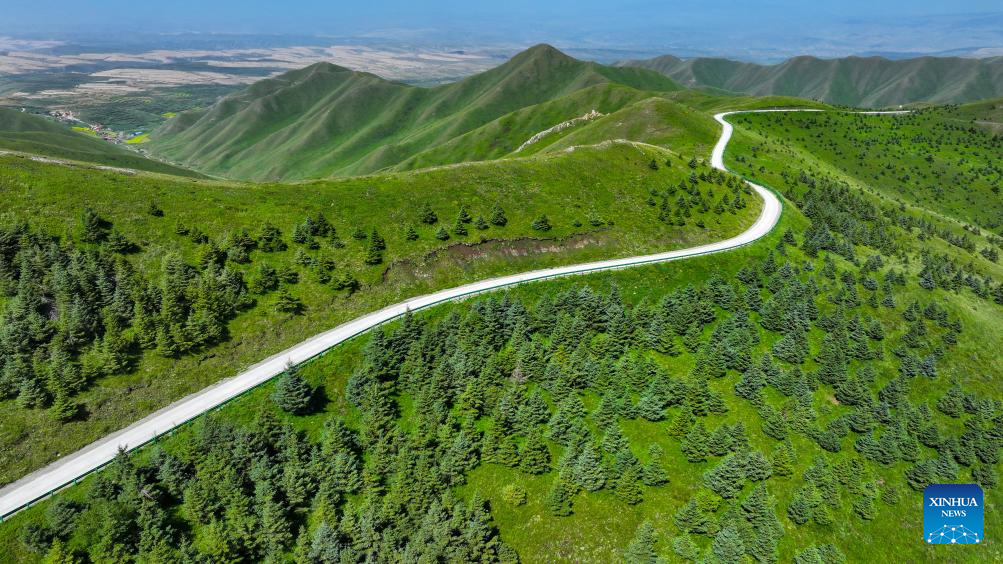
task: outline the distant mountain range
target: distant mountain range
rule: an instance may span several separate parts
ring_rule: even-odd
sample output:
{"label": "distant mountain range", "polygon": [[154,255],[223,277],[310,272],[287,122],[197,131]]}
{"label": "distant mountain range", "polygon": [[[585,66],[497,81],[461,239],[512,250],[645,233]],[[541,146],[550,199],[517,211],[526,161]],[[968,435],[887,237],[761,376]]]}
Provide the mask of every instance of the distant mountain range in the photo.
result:
{"label": "distant mountain range", "polygon": [[878,57],[851,57],[836,59],[823,59],[807,56],[795,57],[775,65],[763,65],[718,58],[682,59],[669,55],[651,59],[624,61],[617,66],[655,70],[689,88],[703,87],[728,92],[752,95],[780,95],[807,98],[840,105],[876,108],[921,102],[934,103],[960,103],[1003,96],[1003,57],[982,58],[928,57],[894,60]]}
{"label": "distant mountain range", "polygon": [[[674,81],[654,71],[639,68],[606,66],[574,59],[549,46],[542,44],[525,51],[498,67],[440,87],[424,88],[391,82],[369,73],[358,72],[323,62],[255,83],[245,90],[226,97],[207,110],[182,113],[157,131],[148,147],[158,155],[200,171],[235,178],[258,180],[291,180],[368,173],[392,167],[485,126],[502,116],[533,105],[552,102],[586,90],[594,94],[566,108],[556,121],[543,121],[503,142],[510,152],[533,133],[596,108],[602,100],[619,99],[599,111],[615,110],[643,96],[612,94],[606,87],[617,86],[637,92],[667,92],[681,90]],[[465,153],[454,160],[442,154],[428,164],[440,164],[478,157],[465,146],[456,146],[449,151]],[[498,153],[487,146],[484,155]]]}

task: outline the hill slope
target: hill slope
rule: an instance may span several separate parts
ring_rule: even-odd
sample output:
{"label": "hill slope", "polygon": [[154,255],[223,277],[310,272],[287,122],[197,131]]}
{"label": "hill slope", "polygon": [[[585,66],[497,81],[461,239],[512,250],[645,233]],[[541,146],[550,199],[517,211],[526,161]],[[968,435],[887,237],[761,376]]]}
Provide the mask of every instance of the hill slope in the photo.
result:
{"label": "hill slope", "polygon": [[[473,163],[416,171],[288,185],[225,183],[66,167],[0,155],[0,364],[0,483],[11,481],[134,420],[328,328],[401,299],[481,279],[539,268],[692,246],[724,239],[746,230],[759,215],[762,201],[750,193],[735,197],[736,177],[716,175],[702,163],[694,170],[685,164],[691,158],[655,147],[622,142],[533,157]],[[58,350],[60,366],[87,377],[49,380],[41,359]],[[38,339],[24,340],[21,305],[37,297],[44,314],[30,314]],[[120,315],[111,330],[102,325],[104,300],[113,296]],[[99,292],[51,287],[67,277],[103,288]],[[159,297],[168,284],[179,293],[148,302],[133,292],[145,287]],[[62,328],[75,325],[82,315],[88,323],[66,342]],[[207,298],[206,288],[225,279],[227,290]],[[683,205],[676,204],[682,182],[690,193]]]}
{"label": "hill slope", "polygon": [[185,176],[198,176],[197,173],[145,158],[131,151],[89,135],[73,131],[62,125],[46,118],[0,107],[0,150],[14,151],[61,159],[66,159],[103,165]]}
{"label": "hill slope", "polygon": [[643,69],[609,67],[568,57],[550,46],[541,45],[525,51],[499,67],[452,84],[428,89],[393,83],[367,73],[356,72],[324,62],[256,83],[246,90],[225,98],[205,112],[184,114],[156,133],[150,147],[153,151],[197,169],[234,178],[261,180],[290,180],[367,173],[395,165],[420,152],[442,144],[516,110],[560,98],[592,86],[616,84],[640,90],[671,91],[680,89],[673,81],[657,73]]}
{"label": "hill slope", "polygon": [[668,55],[646,60],[624,61],[620,66],[655,70],[686,86],[711,88],[754,95],[786,95],[821,100],[829,103],[863,107],[883,107],[917,102],[960,103],[1003,95],[1003,57],[972,59],[948,57],[923,57],[895,61],[879,57],[851,57],[828,60],[805,56],[793,58],[776,65],[762,65],[715,58],[701,58],[686,60]]}

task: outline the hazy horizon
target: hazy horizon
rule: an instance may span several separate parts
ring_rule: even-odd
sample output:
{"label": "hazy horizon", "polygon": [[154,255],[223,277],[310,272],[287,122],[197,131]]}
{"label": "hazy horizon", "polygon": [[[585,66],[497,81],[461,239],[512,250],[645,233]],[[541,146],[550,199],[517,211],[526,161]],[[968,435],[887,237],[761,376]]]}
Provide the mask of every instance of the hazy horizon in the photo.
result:
{"label": "hazy horizon", "polygon": [[629,55],[719,56],[765,62],[797,55],[828,57],[877,54],[901,56],[956,53],[993,55],[1003,53],[1003,9],[997,1],[969,0],[947,4],[927,0],[893,4],[855,1],[807,6],[791,0],[758,3],[752,12],[736,0],[707,3],[688,0],[656,6],[639,1],[613,2],[553,0],[542,2],[512,0],[503,4],[469,6],[454,0],[437,0],[416,5],[398,0],[376,0],[360,5],[303,0],[285,5],[279,12],[265,2],[225,0],[209,3],[184,0],[160,6],[113,0],[84,5],[62,0],[39,3],[15,0],[8,1],[0,28],[0,36],[62,42],[79,46],[126,45],[177,48],[177,43],[192,40],[220,42],[226,44],[252,41],[288,45],[351,40],[389,44],[472,46],[516,49],[543,41],[567,50],[621,51]]}

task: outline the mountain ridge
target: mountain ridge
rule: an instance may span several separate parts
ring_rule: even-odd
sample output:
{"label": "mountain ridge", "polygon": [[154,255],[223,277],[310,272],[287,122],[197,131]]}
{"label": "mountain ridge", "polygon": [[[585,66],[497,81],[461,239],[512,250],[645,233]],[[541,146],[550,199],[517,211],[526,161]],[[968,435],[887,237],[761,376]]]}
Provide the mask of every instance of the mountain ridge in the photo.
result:
{"label": "mountain ridge", "polygon": [[291,180],[370,173],[394,166],[423,151],[442,144],[512,112],[603,84],[617,84],[636,89],[666,92],[681,89],[673,80],[651,70],[613,67],[577,60],[544,43],[526,50],[499,66],[451,84],[426,89],[385,80],[377,76],[323,63],[316,64],[255,83],[247,89],[224,98],[207,110],[183,114],[156,132],[149,146],[154,153],[199,170],[233,178],[256,180]]}
{"label": "mountain ridge", "polygon": [[650,59],[621,61],[614,66],[644,68],[660,72],[687,87],[703,87],[750,95],[785,95],[815,99],[834,104],[865,107],[884,107],[914,103],[964,103],[1003,95],[1003,57],[979,59],[923,56],[909,59],[893,60],[878,56],[854,56],[836,59],[824,59],[808,55],[794,57],[773,65],[764,65],[721,58],[682,59],[668,54]]}

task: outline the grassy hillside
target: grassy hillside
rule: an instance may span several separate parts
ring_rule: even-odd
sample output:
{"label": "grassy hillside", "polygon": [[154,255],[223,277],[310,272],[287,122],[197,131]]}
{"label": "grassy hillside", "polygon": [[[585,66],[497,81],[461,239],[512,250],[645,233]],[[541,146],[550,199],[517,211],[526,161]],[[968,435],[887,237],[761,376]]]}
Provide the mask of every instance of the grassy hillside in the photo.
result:
{"label": "grassy hillside", "polygon": [[796,57],[775,65],[762,65],[715,58],[700,58],[685,60],[668,55],[647,60],[625,61],[622,66],[655,70],[688,87],[704,87],[759,96],[782,95],[813,99],[839,105],[880,108],[918,102],[939,103],[962,103],[1003,95],[1003,57],[980,59],[945,57],[923,57],[894,61],[879,57],[851,57],[827,60],[806,56]]}
{"label": "grassy hillside", "polygon": [[970,120],[971,124],[977,127],[985,130],[994,135],[1003,135],[1003,98],[997,98],[963,105],[956,108],[952,117],[961,120]]}
{"label": "grassy hillside", "polygon": [[[0,160],[0,278],[2,323],[12,329],[0,338],[4,367],[0,369],[0,453],[0,481],[7,482],[142,416],[340,322],[410,296],[495,275],[560,264],[685,247],[726,238],[748,228],[758,215],[761,201],[741,191],[742,206],[735,208],[734,178],[715,175],[706,165],[688,166],[689,158],[648,145],[613,143],[554,155],[451,166],[437,169],[295,185],[221,183],[75,169],[8,156]],[[426,207],[438,217],[426,224]],[[52,366],[70,366],[54,374]]]}
{"label": "grassy hillside", "polygon": [[[972,127],[972,120],[988,121],[975,116],[990,117],[981,105],[927,109],[895,117],[886,116],[822,113],[749,114],[735,117],[734,121],[753,132],[772,139],[782,139],[789,150],[803,152],[839,169],[860,183],[878,191],[890,200],[925,208],[943,216],[1003,235],[1003,168],[999,156],[1003,150],[1003,136],[996,136]],[[754,157],[740,168],[755,172],[756,161]],[[879,167],[874,162],[886,163]]]}
{"label": "grassy hillside", "polygon": [[[495,69],[437,88],[420,88],[389,82],[370,74],[357,72],[328,64],[318,64],[257,83],[242,92],[226,97],[207,111],[180,115],[155,134],[149,148],[160,155],[196,169],[228,177],[261,180],[290,180],[367,173],[396,165],[434,147],[440,146],[510,113],[603,85],[618,85],[638,90],[665,92],[679,89],[674,82],[650,70],[609,67],[575,60],[544,44],[527,50]],[[546,115],[568,119],[587,105],[622,103],[633,94],[592,89],[585,95],[548,106]],[[546,122],[523,115],[514,119],[534,127]],[[498,152],[462,150],[477,158],[486,158]],[[466,158],[459,149],[451,150]]]}
{"label": "grassy hillside", "polygon": [[[583,90],[557,100],[536,105],[514,112],[444,144],[422,152],[395,167],[404,170],[447,163],[508,157],[518,157],[563,150],[576,146],[596,144],[607,140],[626,139],[670,147],[689,154],[707,154],[717,138],[718,126],[710,115],[667,99],[634,89],[617,85],[601,85]],[[548,132],[557,125],[576,119],[567,127]],[[593,111],[601,114],[584,120]]]}
{"label": "grassy hillside", "polygon": [[[1003,556],[992,541],[963,551],[919,542],[923,488],[928,482],[978,482],[986,491],[986,531],[1000,527],[998,478],[1001,420],[995,351],[1003,344],[996,328],[1000,307],[966,289],[924,288],[918,258],[929,242],[908,230],[877,222],[864,207],[845,206],[837,191],[813,193],[803,184],[787,188],[792,198],[779,228],[759,244],[732,252],[669,264],[523,286],[503,295],[438,308],[355,341],[242,398],[138,456],[122,459],[82,484],[18,516],[0,530],[0,547],[15,558],[33,562],[45,553],[162,560],[195,555],[214,560],[356,561],[391,554],[456,561],[601,562],[660,558],[682,562],[750,559],[819,562],[905,560],[995,561]],[[885,229],[902,253],[855,242],[854,222]],[[298,401],[303,380],[318,398],[304,407]],[[833,228],[820,249],[818,233]]]}
{"label": "grassy hillside", "polygon": [[75,131],[63,125],[43,117],[20,112],[12,109],[0,108],[0,150],[13,151],[55,158],[109,166],[170,174],[181,176],[202,176],[194,172],[148,159],[136,153],[87,134]]}

